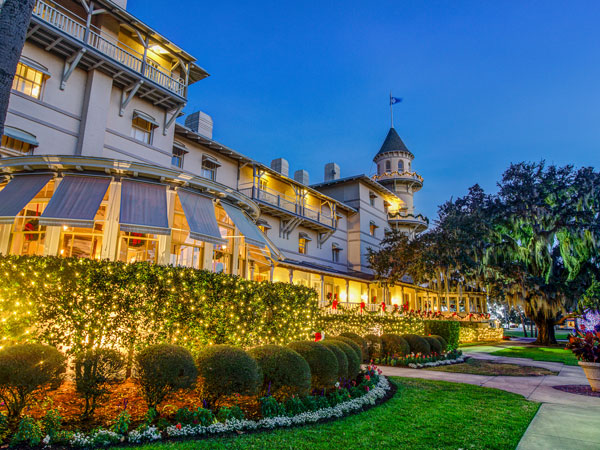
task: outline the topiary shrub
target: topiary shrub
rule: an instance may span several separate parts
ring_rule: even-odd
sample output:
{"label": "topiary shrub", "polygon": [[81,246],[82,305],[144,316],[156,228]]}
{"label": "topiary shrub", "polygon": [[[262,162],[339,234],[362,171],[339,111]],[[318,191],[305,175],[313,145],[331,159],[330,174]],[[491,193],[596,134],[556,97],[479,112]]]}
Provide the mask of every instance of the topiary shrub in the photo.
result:
{"label": "topiary shrub", "polygon": [[367,342],[368,348],[368,353],[369,361],[382,356],[382,344],[380,336],[373,334],[369,334],[364,337]]}
{"label": "topiary shrub", "polygon": [[429,343],[431,351],[431,353],[441,354],[442,352],[442,346],[439,340],[434,337],[430,336],[424,336],[424,339]]}
{"label": "topiary shrub", "polygon": [[368,344],[366,339],[355,333],[349,332],[345,332],[340,334],[340,336],[352,339],[361,349],[362,353],[362,362],[368,362],[369,358]]}
{"label": "topiary shrub", "polygon": [[447,342],[442,336],[436,335],[431,335],[431,337],[436,338],[440,343],[442,347],[442,351],[446,351],[448,347],[448,343]]}
{"label": "topiary shrub", "polygon": [[323,341],[325,342],[330,342],[336,344],[346,355],[348,363],[348,372],[347,379],[355,379],[358,375],[360,371],[361,367],[361,360],[358,356],[353,348],[345,342],[336,338]]}
{"label": "topiary shrub", "polygon": [[264,396],[270,394],[277,398],[293,395],[300,396],[308,395],[311,384],[311,373],[309,365],[303,357],[297,352],[288,347],[276,345],[265,345],[251,349],[247,352],[257,363],[261,371],[262,379],[261,395]]}
{"label": "topiary shrub", "polygon": [[431,348],[428,342],[423,338],[419,336],[412,334],[406,334],[401,336],[409,343],[411,353],[420,353],[424,355],[428,355],[431,354]]}
{"label": "topiary shrub", "polygon": [[345,352],[337,345],[343,341],[336,341],[329,339],[320,342],[335,354],[338,362],[338,373],[337,377],[339,381],[340,380],[348,379],[348,359]]}
{"label": "topiary shrub", "polygon": [[84,398],[85,402],[83,417],[87,418],[93,415],[97,401],[106,396],[109,392],[108,388],[111,384],[119,381],[124,378],[124,368],[125,362],[123,357],[117,350],[97,348],[78,354],[75,359],[75,376],[76,392]]}
{"label": "topiary shrub", "polygon": [[397,356],[405,356],[410,353],[410,347],[406,340],[400,336],[395,334],[384,334],[381,336],[382,350],[382,356],[392,357]]}
{"label": "topiary shrub", "polygon": [[339,370],[338,361],[334,353],[325,346],[318,342],[306,341],[297,341],[289,344],[288,347],[299,353],[307,362],[310,368],[312,377],[311,380],[311,386],[315,388],[328,388],[334,385],[337,380]]}
{"label": "topiary shrub", "polygon": [[168,344],[160,344],[147,347],[136,355],[136,369],[144,397],[150,410],[157,407],[168,394],[175,390],[194,387],[198,373],[192,356],[188,350],[179,346]]}
{"label": "topiary shrub", "polygon": [[197,360],[198,369],[203,381],[203,392],[210,406],[215,406],[222,397],[235,394],[254,394],[257,390],[261,381],[260,369],[256,361],[246,352],[240,348],[227,345],[214,345],[205,348],[198,353]]}
{"label": "topiary shrub", "polygon": [[453,349],[457,348],[459,344],[459,340],[461,324],[460,322],[451,320],[424,320],[424,327],[425,330],[424,335],[435,335],[442,336],[447,343],[447,349]]}
{"label": "topiary shrub", "polygon": [[342,341],[349,345],[356,353],[356,354],[360,361],[362,361],[363,356],[361,347],[357,344],[351,339],[347,337],[340,336],[336,336],[331,339],[334,339]]}
{"label": "topiary shrub", "polygon": [[31,399],[32,393],[44,387],[58,388],[62,380],[62,376],[65,371],[65,358],[56,348],[40,344],[21,344],[3,348],[0,352],[0,397],[3,401],[8,411],[7,417],[10,429],[14,429],[18,424],[22,411]]}

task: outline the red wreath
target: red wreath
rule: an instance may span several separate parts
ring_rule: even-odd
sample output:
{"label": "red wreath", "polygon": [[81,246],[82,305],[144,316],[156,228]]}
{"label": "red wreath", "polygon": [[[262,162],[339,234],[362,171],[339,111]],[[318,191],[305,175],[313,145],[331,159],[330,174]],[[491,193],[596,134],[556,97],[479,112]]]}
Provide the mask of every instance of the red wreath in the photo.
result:
{"label": "red wreath", "polygon": [[[129,246],[132,247],[141,247],[143,244],[143,240],[141,239],[129,239]],[[131,232],[130,235],[130,237],[141,237],[144,235],[141,233]]]}

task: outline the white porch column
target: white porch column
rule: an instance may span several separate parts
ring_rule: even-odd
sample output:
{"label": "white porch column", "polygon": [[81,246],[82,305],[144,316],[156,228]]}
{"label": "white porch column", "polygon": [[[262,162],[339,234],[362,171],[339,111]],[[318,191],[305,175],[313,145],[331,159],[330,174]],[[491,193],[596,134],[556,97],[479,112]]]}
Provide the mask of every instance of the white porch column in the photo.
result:
{"label": "white porch column", "polygon": [[121,184],[113,180],[110,182],[108,204],[106,210],[106,217],[104,225],[104,233],[101,251],[101,258],[113,261],[117,259],[117,255],[119,236],[119,220],[120,208]]}
{"label": "white porch column", "polygon": [[205,242],[204,245],[204,256],[202,264],[202,269],[210,271],[212,271],[212,264],[214,248],[214,244]]}
{"label": "white porch column", "polygon": [[349,280],[346,279],[345,281],[346,285],[346,303],[348,304],[350,299],[349,298]]}
{"label": "white porch column", "polygon": [[0,254],[8,255],[9,249],[11,230],[14,224],[6,224],[0,225]]}
{"label": "white porch column", "polygon": [[[158,263],[162,265],[167,265],[170,261],[170,255],[172,238],[172,234],[170,233],[167,235],[159,235],[158,242]],[[167,209],[168,225],[170,229],[173,225],[174,209],[176,191],[169,189],[167,192]]]}
{"label": "white porch column", "polygon": [[289,269],[289,283],[292,284],[293,284],[293,277],[294,269]]}

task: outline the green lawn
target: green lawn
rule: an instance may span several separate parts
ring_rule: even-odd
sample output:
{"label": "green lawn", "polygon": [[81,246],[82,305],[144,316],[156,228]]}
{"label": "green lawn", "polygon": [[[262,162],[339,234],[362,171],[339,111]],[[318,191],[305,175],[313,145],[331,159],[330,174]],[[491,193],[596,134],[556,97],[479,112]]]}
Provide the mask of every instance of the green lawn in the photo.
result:
{"label": "green lawn", "polygon": [[329,423],[228,438],[222,438],[174,443],[146,445],[143,449],[176,449],[180,450],[205,449],[292,449],[296,450],[363,449],[367,450],[378,449],[514,449],[537,411],[539,404],[525,400],[522,396],[498,390],[463,384],[413,379],[393,379],[398,386],[396,396],[384,404],[363,413]]}
{"label": "green lawn", "polygon": [[567,365],[576,366],[578,361],[571,351],[556,347],[534,347],[512,346],[492,352],[491,355],[500,356],[526,358],[530,358],[537,361],[561,362]]}
{"label": "green lawn", "polygon": [[[524,337],[524,335],[522,331],[507,329],[505,327],[504,332],[505,337],[506,336],[515,337]],[[563,330],[557,330],[556,329],[555,334],[556,339],[562,340],[566,340],[569,333],[569,331]],[[528,337],[532,337],[531,336],[528,329]]]}

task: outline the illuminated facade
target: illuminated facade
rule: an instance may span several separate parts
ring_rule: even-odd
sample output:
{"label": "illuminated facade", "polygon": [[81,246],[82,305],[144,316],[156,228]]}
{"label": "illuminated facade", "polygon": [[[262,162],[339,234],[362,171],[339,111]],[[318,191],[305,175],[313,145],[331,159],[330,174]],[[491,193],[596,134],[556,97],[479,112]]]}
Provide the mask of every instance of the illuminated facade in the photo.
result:
{"label": "illuminated facade", "polygon": [[409,305],[409,309],[486,312],[483,294],[461,295],[445,305],[435,292],[409,284],[384,289],[373,282],[366,258],[366,248],[377,246],[386,229],[397,226],[392,216],[407,210],[407,199],[396,190],[364,175],[340,179],[338,165],[327,164],[324,183],[310,185],[305,170],[288,177],[288,163],[279,157],[268,167],[212,139],[212,119],[201,111],[185,116],[185,125],[176,121],[183,113],[189,86],[209,76],[190,55],[127,12],[125,0],[37,1],[13,87],[4,137],[0,149],[0,253],[66,256],[179,265],[236,275],[255,280],[291,282],[315,288],[324,307],[332,300],[354,304],[365,302],[367,310],[381,309],[381,303]]}

